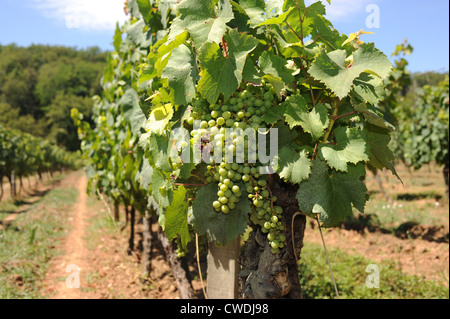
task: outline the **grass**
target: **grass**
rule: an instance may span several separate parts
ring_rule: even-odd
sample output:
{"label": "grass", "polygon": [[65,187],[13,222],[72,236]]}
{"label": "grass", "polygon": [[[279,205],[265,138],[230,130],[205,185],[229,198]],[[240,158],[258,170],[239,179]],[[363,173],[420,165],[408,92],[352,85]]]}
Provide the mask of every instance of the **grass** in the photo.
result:
{"label": "grass", "polygon": [[[52,189],[37,203],[30,206],[25,213],[20,214],[10,227],[0,230],[0,299],[41,299],[39,282],[43,279],[49,267],[49,260],[59,253],[55,247],[59,241],[67,232],[68,207],[74,204],[78,196],[78,191],[74,188]],[[11,203],[2,203],[2,209]],[[20,206],[14,208],[20,211]]]}
{"label": "grass", "polygon": [[364,217],[360,216],[355,210],[355,218],[350,218],[349,221],[359,223],[368,226],[376,226],[380,228],[394,232],[402,225],[406,223],[411,224],[411,223],[431,226],[443,226],[448,228],[449,224],[448,213],[448,200],[445,195],[445,186],[441,168],[433,164],[425,166],[419,170],[408,172],[402,164],[397,166],[398,172],[404,183],[403,185],[396,177],[389,173],[380,173],[380,179],[387,194],[387,198],[380,193],[380,188],[372,174],[368,174],[367,179],[367,186],[372,197],[366,206]]}
{"label": "grass", "polygon": [[[391,261],[386,261],[379,263],[366,259],[359,255],[350,255],[339,249],[331,248],[329,252],[333,270],[336,280],[341,299],[449,299],[449,288],[438,284],[434,282],[425,280],[417,276],[413,276],[402,273],[396,263]],[[306,244],[302,251],[302,258],[300,262],[300,280],[305,297],[309,299],[325,299],[336,298],[335,292],[333,284],[322,246],[314,244]],[[366,272],[367,265],[377,265],[380,271],[379,284],[379,288],[370,288],[366,287],[366,279],[372,273]]]}

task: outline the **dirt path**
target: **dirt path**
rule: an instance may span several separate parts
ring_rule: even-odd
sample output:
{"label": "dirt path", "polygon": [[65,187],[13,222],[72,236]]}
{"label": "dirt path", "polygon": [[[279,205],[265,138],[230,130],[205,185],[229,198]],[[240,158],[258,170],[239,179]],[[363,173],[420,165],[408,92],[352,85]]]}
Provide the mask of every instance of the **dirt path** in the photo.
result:
{"label": "dirt path", "polygon": [[[69,276],[69,285],[75,285],[81,278],[83,273],[87,270],[88,266],[86,263],[86,253],[87,249],[84,242],[87,213],[87,193],[86,195],[87,179],[84,174],[80,176],[75,175],[69,176],[70,180],[65,180],[65,182],[76,182],[76,187],[79,193],[78,202],[74,205],[71,220],[71,224],[73,228],[70,232],[62,246],[63,255],[56,258],[53,263],[49,271],[45,282],[48,284],[48,290],[54,292],[53,299],[82,299],[81,290],[76,288],[69,288],[66,282]],[[66,280],[60,280],[65,277]]]}
{"label": "dirt path", "polygon": [[[61,255],[53,259],[49,270],[43,282],[41,293],[43,297],[55,299],[173,299],[179,296],[178,289],[170,267],[155,236],[152,245],[152,270],[150,278],[144,278],[140,268],[140,252],[136,251],[131,256],[127,254],[128,240],[128,228],[122,232],[120,231],[121,221],[117,223],[116,227],[106,227],[105,222],[109,217],[109,212],[101,201],[89,197],[86,193],[87,180],[84,174],[74,173],[61,180],[61,186],[68,186],[77,187],[79,194],[78,202],[71,209],[69,221],[71,228],[70,232],[60,245]],[[78,269],[80,288],[69,289],[66,284],[67,279],[71,285]],[[141,231],[142,225],[138,223],[136,227],[135,247],[139,247],[139,241],[142,236]],[[200,291],[200,284],[196,280],[194,283],[196,290]],[[66,269],[69,265],[76,265],[76,267]]]}

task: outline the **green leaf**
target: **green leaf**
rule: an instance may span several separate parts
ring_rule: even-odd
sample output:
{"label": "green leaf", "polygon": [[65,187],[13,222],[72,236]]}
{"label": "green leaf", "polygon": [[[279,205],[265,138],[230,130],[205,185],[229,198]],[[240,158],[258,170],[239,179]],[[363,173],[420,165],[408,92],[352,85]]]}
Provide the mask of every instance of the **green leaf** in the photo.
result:
{"label": "green leaf", "polygon": [[124,117],[129,123],[131,131],[135,136],[145,124],[146,120],[146,117],[139,105],[139,98],[136,91],[130,88],[125,93],[118,103],[122,108],[123,113]]}
{"label": "green leaf", "polygon": [[393,66],[385,54],[375,48],[373,44],[363,44],[359,49],[354,52],[353,57],[353,64],[348,67],[346,63],[347,55],[345,50],[336,50],[327,54],[323,49],[311,66],[308,72],[317,80],[321,81],[341,99],[347,96],[354,84],[354,81],[364,72],[375,75],[383,79],[389,76]]}
{"label": "green leaf", "polygon": [[354,87],[353,89],[357,97],[363,102],[367,103],[376,104],[380,101],[385,100],[386,94],[384,83],[381,78],[368,73],[362,73],[354,82]]}
{"label": "green leaf", "polygon": [[262,73],[267,75],[271,75],[275,77],[280,78],[285,84],[289,84],[293,82],[294,78],[291,71],[286,67],[287,63],[286,59],[280,57],[269,51],[265,51],[259,59],[259,64],[261,68]]}
{"label": "green leaf", "polygon": [[115,41],[113,42],[114,46],[116,52],[119,52],[121,44],[122,44],[122,32],[119,26],[119,23],[116,24],[116,29],[115,34],[113,40]]}
{"label": "green leaf", "polygon": [[145,130],[150,133],[159,135],[163,135],[168,125],[174,114],[174,110],[172,104],[166,104],[164,105],[160,105],[152,109],[147,122],[145,126]]}
{"label": "green leaf", "polygon": [[188,214],[189,202],[187,196],[187,190],[184,186],[180,186],[173,194],[173,199],[171,203],[167,208],[165,214],[165,232],[169,240],[171,241],[179,236],[180,236],[182,246],[185,248],[190,240],[190,236],[188,226]]}
{"label": "green leaf", "polygon": [[159,206],[162,208],[168,207],[172,201],[173,195],[172,186],[170,181],[159,169],[154,169],[152,177],[152,196]]}
{"label": "green leaf", "polygon": [[181,45],[173,50],[172,54],[167,64],[162,73],[162,78],[167,78],[169,83],[169,87],[173,89],[174,93],[174,103],[177,105],[185,105],[192,101],[195,97],[195,80],[197,71],[195,59],[190,49],[185,45]]}
{"label": "green leaf", "polygon": [[249,18],[249,23],[251,28],[253,28],[258,25],[265,20],[266,11],[265,10],[265,1],[263,0],[240,0],[238,4],[242,7]]}
{"label": "green leaf", "polygon": [[303,130],[311,135],[314,141],[316,141],[325,135],[325,129],[329,126],[328,109],[324,104],[319,104],[310,112],[309,112],[306,100],[300,95],[299,95],[289,97],[286,101],[286,106],[285,117],[287,122],[291,129],[297,126],[301,126]]}
{"label": "green leaf", "polygon": [[302,212],[313,217],[317,214],[324,227],[336,227],[348,216],[353,216],[352,206],[363,213],[365,206],[367,189],[361,178],[365,173],[364,165],[349,166],[348,173],[330,172],[325,162],[318,159],[314,161],[310,179],[301,183],[296,197]]}
{"label": "green leaf", "polygon": [[206,42],[215,42],[216,44],[221,43],[222,38],[226,30],[226,24],[233,19],[234,16],[231,5],[228,0],[184,0],[177,6],[180,14],[173,22],[170,38],[174,37],[184,30],[188,30],[192,37],[197,48],[201,48]]}
{"label": "green leaf", "polygon": [[207,234],[209,240],[215,242],[220,245],[225,245],[235,239],[245,231],[247,226],[248,215],[250,212],[250,201],[243,197],[236,205],[236,208],[230,211],[227,215],[221,212],[216,212],[212,205],[217,199],[217,192],[218,188],[217,184],[213,183],[205,187],[199,189],[196,194],[196,197],[193,203],[192,210],[192,215],[189,223],[193,226],[195,231],[199,234]]}
{"label": "green leaf", "polygon": [[393,165],[395,157],[392,151],[389,147],[389,144],[391,140],[391,136],[390,135],[391,131],[368,123],[365,127],[365,131],[367,136],[367,142],[369,146],[369,150],[370,164],[374,167],[381,170],[385,168],[389,169],[395,175],[400,179]]}
{"label": "green leaf", "polygon": [[276,123],[284,117],[286,110],[286,106],[284,105],[278,105],[268,109],[262,117],[262,118],[267,124],[272,125]]}
{"label": "green leaf", "polygon": [[150,152],[152,161],[154,162],[154,166],[159,169],[163,171],[171,171],[171,166],[169,162],[169,156],[173,145],[169,143],[169,139],[164,136],[159,136],[155,134],[149,134],[149,143],[148,147]]}
{"label": "green leaf", "polygon": [[391,125],[391,124],[384,119],[382,113],[373,106],[372,106],[365,104],[359,104],[354,107],[354,109],[359,112],[362,113],[367,122],[376,126],[392,131],[396,128]]}
{"label": "green leaf", "polygon": [[269,25],[279,25],[283,24],[286,20],[286,19],[291,12],[292,11],[297,8],[293,7],[291,7],[289,10],[283,13],[278,16],[268,19],[260,23],[258,26]]}
{"label": "green leaf", "polygon": [[242,80],[242,74],[248,54],[256,48],[258,42],[253,36],[242,34],[232,29],[224,38],[228,44],[228,56],[224,56],[223,52],[219,45],[215,43],[206,43],[200,50],[199,57],[202,77],[199,82],[197,89],[210,104],[214,104],[222,93],[226,100],[234,93],[239,86]]}
{"label": "green leaf", "polygon": [[369,150],[367,146],[367,138],[365,132],[357,128],[351,128],[339,127],[334,130],[336,139],[336,145],[322,144],[319,148],[319,155],[326,160],[329,166],[334,169],[347,172],[349,163],[354,164],[361,162],[369,162]]}
{"label": "green leaf", "polygon": [[311,161],[307,156],[305,151],[299,152],[294,151],[291,147],[287,146],[282,148],[279,153],[280,160],[279,161],[279,176],[282,178],[295,184],[299,184],[308,178],[311,172],[312,165]]}
{"label": "green leaf", "polygon": [[151,16],[152,4],[151,6],[150,0],[137,0],[137,3],[140,11],[146,23],[148,24],[150,20]]}

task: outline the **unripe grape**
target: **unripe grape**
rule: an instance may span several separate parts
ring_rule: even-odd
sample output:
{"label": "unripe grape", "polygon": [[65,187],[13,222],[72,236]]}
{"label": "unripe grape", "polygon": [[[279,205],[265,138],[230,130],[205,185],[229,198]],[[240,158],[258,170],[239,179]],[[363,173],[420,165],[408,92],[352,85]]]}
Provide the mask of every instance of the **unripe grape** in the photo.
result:
{"label": "unripe grape", "polygon": [[219,113],[216,111],[212,111],[211,113],[211,117],[214,118],[218,118],[219,117]]}
{"label": "unripe grape", "polygon": [[228,206],[227,205],[223,205],[221,208],[221,210],[224,214],[228,214],[230,210]]}

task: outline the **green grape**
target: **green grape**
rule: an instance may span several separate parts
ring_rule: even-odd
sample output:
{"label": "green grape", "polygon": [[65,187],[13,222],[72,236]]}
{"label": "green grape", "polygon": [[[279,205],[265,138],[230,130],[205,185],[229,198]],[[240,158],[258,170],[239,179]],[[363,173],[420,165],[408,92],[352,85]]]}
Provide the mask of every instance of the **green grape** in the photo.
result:
{"label": "green grape", "polygon": [[211,113],[211,117],[214,118],[218,118],[219,117],[219,113],[216,111],[212,111]]}
{"label": "green grape", "polygon": [[221,210],[224,214],[228,214],[230,210],[228,206],[227,205],[223,205],[221,208]]}
{"label": "green grape", "polygon": [[225,168],[220,168],[219,170],[219,174],[222,176],[227,176],[228,172]]}
{"label": "green grape", "polygon": [[279,247],[279,245],[278,241],[275,240],[271,242],[271,247],[275,250],[277,250]]}
{"label": "green grape", "polygon": [[222,117],[226,120],[230,119],[231,118],[231,114],[228,110],[226,113],[225,111],[222,115]]}

